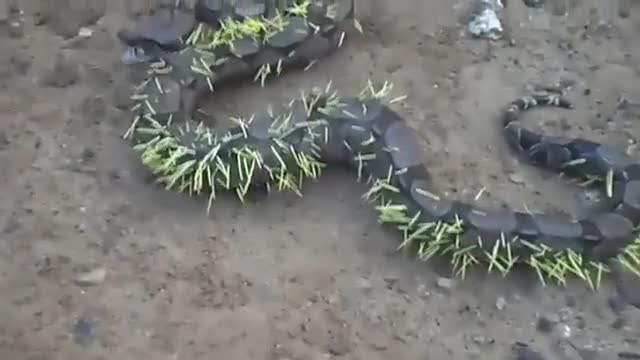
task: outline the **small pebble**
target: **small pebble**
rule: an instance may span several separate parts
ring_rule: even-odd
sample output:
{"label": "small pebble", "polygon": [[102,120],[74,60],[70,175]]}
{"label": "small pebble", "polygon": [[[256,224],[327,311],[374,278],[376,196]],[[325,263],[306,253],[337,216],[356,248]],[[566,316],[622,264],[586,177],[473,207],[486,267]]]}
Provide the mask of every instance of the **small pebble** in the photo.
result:
{"label": "small pebble", "polygon": [[489,338],[482,336],[475,336],[472,338],[473,342],[474,342],[479,345],[487,345],[494,344],[495,342],[495,340],[491,338]]}
{"label": "small pebble", "polygon": [[87,345],[90,339],[93,332],[93,328],[92,323],[85,319],[81,318],[74,325],[72,333],[74,342],[80,345]]}
{"label": "small pebble", "polygon": [[537,323],[537,330],[543,333],[550,333],[554,328],[559,321],[559,317],[554,314],[550,316],[540,316]]}
{"label": "small pebble", "polygon": [[89,162],[95,158],[95,152],[93,149],[87,148],[85,149],[84,149],[81,156],[83,162]]}
{"label": "small pebble", "polygon": [[498,297],[498,298],[495,305],[497,309],[501,311],[504,310],[507,304],[507,302],[505,298],[503,297]]}
{"label": "small pebble", "polygon": [[88,38],[92,36],[93,35],[93,31],[91,28],[85,27],[81,27],[78,32],[78,36],[84,38]]}
{"label": "small pebble", "polygon": [[428,299],[431,295],[431,292],[428,290],[426,285],[422,284],[418,286],[417,291],[421,298],[424,300]]}
{"label": "small pebble", "polygon": [[105,281],[107,272],[105,268],[96,268],[96,269],[86,272],[78,274],[74,277],[74,281],[80,286],[89,286],[101,284]]}
{"label": "small pebble", "polygon": [[524,184],[525,182],[521,175],[517,173],[510,173],[508,176],[511,182],[512,182],[516,184]]}
{"label": "small pebble", "polygon": [[374,288],[372,284],[369,280],[365,278],[361,278],[360,281],[360,287],[363,292],[370,293],[373,289]]}
{"label": "small pebble", "polygon": [[443,289],[452,289],[456,284],[455,280],[454,280],[450,278],[440,277],[442,278],[438,278],[437,282],[437,286]]}
{"label": "small pebble", "polygon": [[558,328],[560,336],[564,337],[565,338],[570,338],[572,335],[572,331],[571,327],[566,324],[560,324]]}

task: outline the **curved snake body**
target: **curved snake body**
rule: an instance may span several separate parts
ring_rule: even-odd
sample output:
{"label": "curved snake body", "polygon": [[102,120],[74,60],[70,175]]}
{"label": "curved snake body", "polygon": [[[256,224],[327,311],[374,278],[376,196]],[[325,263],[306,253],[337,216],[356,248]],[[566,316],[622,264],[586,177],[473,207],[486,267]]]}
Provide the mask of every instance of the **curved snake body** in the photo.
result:
{"label": "curved snake body", "polygon": [[[595,288],[608,268],[606,263],[613,259],[640,274],[640,243],[634,240],[634,230],[640,220],[640,164],[617,150],[588,140],[539,135],[524,128],[517,121],[521,113],[535,106],[548,105],[570,108],[570,103],[560,95],[549,93],[523,97],[512,102],[503,114],[504,135],[511,148],[535,165],[581,177],[606,179],[612,206],[605,212],[578,221],[567,216],[520,212],[505,208],[495,211],[484,210],[470,204],[448,199],[438,194],[422,161],[422,150],[413,131],[392,107],[394,100],[388,100],[389,86],[376,87],[370,84],[356,97],[342,98],[328,86],[315,89],[289,102],[279,114],[268,111],[243,119],[233,119],[236,125],[221,133],[205,126],[197,107],[202,90],[214,90],[224,81],[251,74],[262,83],[268,76],[296,66],[309,66],[339,48],[344,43],[345,33],[339,26],[354,15],[352,0],[295,1],[289,3],[286,11],[279,11],[274,2],[253,0],[256,6],[240,8],[227,1],[218,1],[218,8],[200,0],[195,13],[184,11],[200,23],[195,28],[158,34],[147,29],[128,31],[120,38],[126,45],[155,44],[159,61],[149,65],[149,78],[136,89],[133,123],[126,136],[134,141],[143,161],[169,188],[194,194],[209,193],[209,207],[220,189],[234,191],[241,200],[256,186],[300,192],[304,179],[317,178],[327,164],[348,164],[371,187],[364,197],[374,203],[380,222],[395,225],[404,235],[402,246],[417,249],[418,257],[425,260],[435,255],[449,255],[457,275],[464,275],[471,265],[484,264],[505,274],[516,264],[527,264],[536,270],[541,280],[552,279],[564,284],[568,275],[577,275]],[[171,50],[157,44],[172,43],[171,37],[189,39],[180,50]],[[272,14],[267,19],[246,16]]]}

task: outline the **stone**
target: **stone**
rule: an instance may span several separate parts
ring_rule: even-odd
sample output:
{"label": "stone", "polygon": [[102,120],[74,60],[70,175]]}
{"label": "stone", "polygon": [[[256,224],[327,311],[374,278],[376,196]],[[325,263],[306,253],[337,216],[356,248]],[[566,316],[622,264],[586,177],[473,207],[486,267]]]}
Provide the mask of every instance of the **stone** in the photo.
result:
{"label": "stone", "polygon": [[543,315],[538,318],[537,327],[536,325],[537,330],[543,333],[551,333],[560,320],[559,316],[556,314],[550,314],[548,315]]}
{"label": "stone", "polygon": [[104,282],[106,278],[107,272],[106,268],[99,267],[101,268],[96,268],[92,270],[78,274],[74,278],[74,282],[80,286],[91,286],[98,285]]}
{"label": "stone", "polygon": [[525,184],[525,180],[523,178],[521,174],[517,173],[510,173],[508,176],[510,181],[516,184],[522,185],[520,184]]}
{"label": "stone", "polygon": [[455,287],[456,286],[456,282],[455,280],[450,278],[449,278],[442,277],[438,278],[436,283],[438,287],[449,290]]}
{"label": "stone", "polygon": [[76,322],[73,327],[72,332],[74,342],[78,344],[83,346],[88,345],[92,337],[93,333],[93,323],[83,318],[79,318]]}

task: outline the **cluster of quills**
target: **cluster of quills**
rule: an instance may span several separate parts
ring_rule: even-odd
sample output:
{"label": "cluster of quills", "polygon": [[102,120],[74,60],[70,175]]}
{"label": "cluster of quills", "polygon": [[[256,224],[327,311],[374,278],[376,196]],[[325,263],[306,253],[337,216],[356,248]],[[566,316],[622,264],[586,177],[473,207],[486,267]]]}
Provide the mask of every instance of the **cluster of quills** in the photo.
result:
{"label": "cluster of quills", "polygon": [[280,112],[268,111],[245,118],[232,118],[235,125],[220,132],[206,125],[206,116],[197,109],[203,94],[217,91],[217,87],[229,80],[248,76],[264,84],[265,79],[293,67],[307,68],[344,45],[346,32],[341,28],[347,20],[354,21],[353,0],[296,1],[254,1],[252,6],[233,5],[228,1],[199,1],[194,9],[175,9],[169,22],[153,20],[121,33],[122,42],[129,47],[142,47],[152,58],[146,69],[148,77],[135,89],[132,124],[124,136],[132,141],[143,162],[167,188],[191,194],[207,194],[209,210],[219,191],[234,191],[242,202],[253,189],[301,192],[304,180],[318,178],[325,167],[343,165],[353,169],[359,181],[367,182],[369,189],[363,197],[374,205],[381,223],[393,225],[404,235],[400,247],[415,250],[419,259],[426,260],[436,256],[450,257],[454,273],[462,277],[477,264],[505,275],[516,266],[526,265],[535,270],[543,284],[551,280],[564,285],[568,277],[579,277],[595,289],[614,261],[640,276],[640,241],[636,240],[634,231],[640,220],[640,164],[618,150],[587,140],[540,135],[521,127],[517,121],[523,112],[537,106],[547,105],[570,108],[571,104],[558,93],[535,94],[515,100],[504,110],[502,122],[506,142],[523,158],[535,165],[581,178],[595,179],[605,186],[609,206],[603,211],[584,219],[503,209],[491,211],[438,195],[423,161],[423,151],[414,133],[392,106],[403,97],[391,98],[392,85],[386,82],[378,85],[368,82],[358,96],[343,98],[329,85],[316,88],[285,104]]}

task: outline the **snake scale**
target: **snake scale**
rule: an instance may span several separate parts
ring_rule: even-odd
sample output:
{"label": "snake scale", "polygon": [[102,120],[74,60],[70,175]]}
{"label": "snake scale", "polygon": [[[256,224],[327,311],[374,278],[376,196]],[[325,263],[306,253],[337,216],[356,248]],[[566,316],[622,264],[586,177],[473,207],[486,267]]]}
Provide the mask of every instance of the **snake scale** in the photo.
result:
{"label": "snake scale", "polygon": [[419,259],[426,260],[437,255],[450,256],[454,273],[461,277],[476,264],[507,274],[515,265],[527,265],[534,269],[543,283],[552,280],[564,285],[570,276],[581,278],[595,289],[614,261],[640,275],[640,244],[634,231],[640,219],[640,163],[614,148],[584,139],[542,135],[523,128],[518,120],[524,112],[538,106],[573,107],[562,95],[551,92],[530,95],[515,100],[506,107],[501,119],[506,141],[516,153],[531,164],[580,178],[596,179],[607,185],[608,209],[581,219],[559,214],[537,214],[505,208],[490,210],[447,198],[437,193],[422,159],[423,152],[414,133],[392,106],[399,98],[391,99],[389,82],[378,85],[369,82],[358,96],[342,97],[328,85],[314,88],[284,105],[279,113],[270,110],[244,118],[233,118],[234,125],[220,132],[206,125],[206,115],[198,109],[203,95],[214,91],[228,81],[252,77],[262,83],[269,77],[294,68],[307,68],[342,47],[346,39],[345,23],[357,24],[353,0],[199,0],[193,8],[181,7],[172,9],[169,17],[152,16],[118,33],[125,48],[122,59],[138,57],[145,67],[145,80],[135,87],[132,111],[134,118],[125,136],[139,153],[142,161],[168,189],[195,194],[208,194],[208,212],[218,191],[234,191],[242,201],[254,189],[300,192],[304,179],[316,179],[327,165],[348,165],[370,188],[363,197],[374,205],[380,223],[393,225],[404,235],[400,247],[416,250]]}

